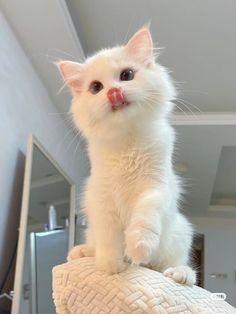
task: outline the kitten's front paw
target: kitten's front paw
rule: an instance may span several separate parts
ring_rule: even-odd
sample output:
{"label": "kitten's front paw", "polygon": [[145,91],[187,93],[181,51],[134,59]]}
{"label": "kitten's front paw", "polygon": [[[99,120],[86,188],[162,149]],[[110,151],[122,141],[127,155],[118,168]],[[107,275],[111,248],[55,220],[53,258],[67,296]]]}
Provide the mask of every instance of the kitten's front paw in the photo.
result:
{"label": "kitten's front paw", "polygon": [[90,246],[86,244],[82,244],[84,245],[79,245],[72,248],[68,254],[67,259],[67,261],[71,261],[72,260],[84,257],[90,257],[94,256],[94,249]]}
{"label": "kitten's front paw", "polygon": [[194,270],[187,266],[177,266],[175,267],[170,267],[168,268],[163,272],[164,276],[171,278],[176,282],[179,283],[185,284],[191,286],[195,284],[196,280],[196,273]]}
{"label": "kitten's front paw", "polygon": [[117,259],[106,256],[102,257],[96,257],[96,268],[97,266],[98,270],[103,271],[110,275],[122,272],[123,271],[126,269],[126,265],[123,261],[123,259]]}
{"label": "kitten's front paw", "polygon": [[158,233],[152,231],[144,227],[139,227],[141,228],[133,228],[135,229],[129,228],[126,232],[126,255],[131,258],[132,262],[136,264],[147,264],[151,261],[152,257],[156,254],[159,246],[160,241],[160,237]]}

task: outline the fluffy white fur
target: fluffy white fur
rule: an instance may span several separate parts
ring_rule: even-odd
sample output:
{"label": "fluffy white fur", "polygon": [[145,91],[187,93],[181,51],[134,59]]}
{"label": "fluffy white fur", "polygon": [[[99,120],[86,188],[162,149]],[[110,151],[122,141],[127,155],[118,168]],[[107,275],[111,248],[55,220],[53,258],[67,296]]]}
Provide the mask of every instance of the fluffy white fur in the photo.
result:
{"label": "fluffy white fur", "polygon": [[[137,264],[143,264],[162,272],[176,281],[192,285],[195,281],[195,272],[187,266],[192,236],[192,228],[190,224],[178,210],[178,202],[180,195],[180,186],[179,181],[173,170],[172,157],[175,136],[172,128],[169,123],[168,118],[173,106],[171,101],[175,98],[175,90],[167,71],[161,66],[155,62],[151,35],[147,28],[142,28],[130,40],[127,45],[103,50],[87,60],[84,64],[80,64],[68,61],[59,62],[59,67],[65,81],[70,87],[73,93],[73,99],[71,109],[75,124],[81,131],[88,141],[88,150],[91,162],[91,174],[87,182],[84,198],[84,206],[88,220],[87,243],[73,248],[68,258],[72,259],[84,256],[96,256],[96,263],[98,268],[110,274],[123,271],[127,264],[123,262],[125,257]],[[114,87],[121,88],[129,105],[116,111],[111,110],[107,95],[108,90]],[[135,72],[134,79],[129,81],[120,81],[120,71],[131,67]],[[101,81],[104,87],[96,96],[89,91],[89,84],[95,80]]]}

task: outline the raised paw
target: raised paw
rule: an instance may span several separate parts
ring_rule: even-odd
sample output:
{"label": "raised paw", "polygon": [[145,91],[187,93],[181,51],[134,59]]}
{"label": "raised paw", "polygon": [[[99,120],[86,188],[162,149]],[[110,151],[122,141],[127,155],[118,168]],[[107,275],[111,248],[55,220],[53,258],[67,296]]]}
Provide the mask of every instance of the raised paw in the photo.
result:
{"label": "raised paw", "polygon": [[156,254],[159,246],[160,238],[159,234],[150,230],[146,228],[143,228],[139,227],[141,228],[136,228],[132,230],[132,228],[129,228],[126,232],[126,255],[131,259],[134,264],[147,264],[151,261],[152,257]]}
{"label": "raised paw", "polygon": [[163,275],[167,277],[172,278],[175,282],[188,285],[191,286],[195,284],[196,280],[196,274],[194,270],[187,266],[177,266],[175,267],[170,267],[166,269],[163,273]]}
{"label": "raised paw", "polygon": [[80,258],[85,257],[90,257],[94,256],[94,250],[91,246],[84,244],[83,245],[79,245],[72,248],[69,253],[67,257],[67,261],[69,261]]}

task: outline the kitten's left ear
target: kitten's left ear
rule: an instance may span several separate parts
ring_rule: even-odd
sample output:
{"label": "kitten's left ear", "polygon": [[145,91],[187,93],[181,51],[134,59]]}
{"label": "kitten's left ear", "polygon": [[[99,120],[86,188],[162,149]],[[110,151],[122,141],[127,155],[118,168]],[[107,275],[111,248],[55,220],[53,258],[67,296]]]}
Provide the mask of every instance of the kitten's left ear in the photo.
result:
{"label": "kitten's left ear", "polygon": [[148,67],[149,67],[154,64],[153,49],[153,43],[151,35],[148,27],[144,27],[134,34],[125,47],[126,53],[130,56],[136,61],[143,64]]}
{"label": "kitten's left ear", "polygon": [[56,63],[65,82],[74,92],[80,92],[81,90],[82,80],[83,64],[78,63],[70,61],[61,61],[57,63]]}

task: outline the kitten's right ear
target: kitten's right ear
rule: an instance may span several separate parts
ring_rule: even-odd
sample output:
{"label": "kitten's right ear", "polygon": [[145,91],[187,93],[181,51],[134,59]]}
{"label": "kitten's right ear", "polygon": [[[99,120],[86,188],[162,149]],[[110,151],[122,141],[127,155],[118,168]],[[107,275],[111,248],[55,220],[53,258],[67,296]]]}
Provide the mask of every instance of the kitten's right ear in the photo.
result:
{"label": "kitten's right ear", "polygon": [[69,61],[61,61],[57,63],[56,63],[63,78],[65,82],[72,90],[72,91],[79,92],[81,91],[82,77],[82,71],[83,65],[75,62]]}

